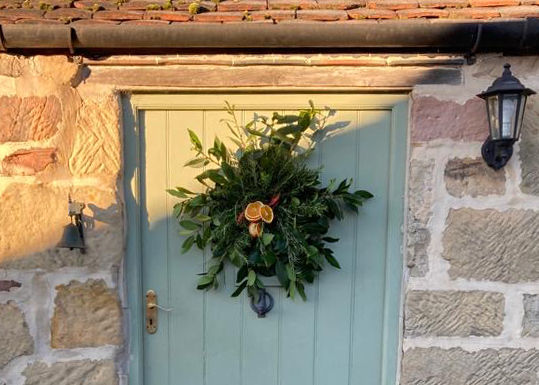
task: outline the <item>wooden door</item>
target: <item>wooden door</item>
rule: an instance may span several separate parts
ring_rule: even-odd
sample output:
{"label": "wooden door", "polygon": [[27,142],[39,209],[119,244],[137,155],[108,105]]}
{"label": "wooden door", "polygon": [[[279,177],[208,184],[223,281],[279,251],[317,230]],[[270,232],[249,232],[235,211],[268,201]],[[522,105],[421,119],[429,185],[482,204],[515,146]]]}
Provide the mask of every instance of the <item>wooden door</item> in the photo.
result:
{"label": "wooden door", "polygon": [[[395,384],[400,328],[399,314],[402,259],[401,255],[407,112],[407,97],[398,95],[318,94],[184,94],[180,95],[137,95],[125,100],[126,152],[126,189],[129,224],[128,271],[132,333],[132,382],[147,385],[367,385]],[[183,238],[171,213],[175,199],[164,191],[179,185],[192,189],[200,188],[193,179],[198,170],[182,167],[191,156],[187,128],[194,130],[204,142],[212,144],[215,134],[225,140],[229,130],[219,121],[227,116],[223,108],[225,100],[235,105],[241,119],[248,119],[255,113],[294,110],[306,107],[310,99],[318,106],[328,106],[337,111],[328,124],[338,127],[317,148],[310,161],[313,166],[323,165],[323,180],[354,178],[355,187],[371,191],[375,197],[366,203],[359,216],[349,214],[344,221],[332,224],[331,235],[341,239],[333,247],[341,266],[340,270],[327,266],[314,284],[307,287],[307,301],[287,299],[279,287],[268,288],[275,299],[275,308],[262,320],[250,309],[248,297],[230,298],[235,288],[233,269],[225,270],[225,282],[218,291],[202,292],[196,290],[197,274],[203,271],[208,254],[194,248],[186,255],[179,254]],[[159,309],[157,334],[150,335],[144,332],[144,295],[149,288],[156,291],[160,306],[169,310]]]}

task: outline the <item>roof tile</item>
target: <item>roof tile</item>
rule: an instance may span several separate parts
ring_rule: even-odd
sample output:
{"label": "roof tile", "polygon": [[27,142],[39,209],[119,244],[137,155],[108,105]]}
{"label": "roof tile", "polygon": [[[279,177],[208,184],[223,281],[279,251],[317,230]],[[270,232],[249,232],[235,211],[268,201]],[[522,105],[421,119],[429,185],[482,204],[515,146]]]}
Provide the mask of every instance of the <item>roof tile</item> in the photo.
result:
{"label": "roof tile", "polygon": [[419,0],[419,6],[423,8],[463,8],[468,7],[470,1],[466,0]]}
{"label": "roof tile", "polygon": [[319,7],[318,3],[313,0],[268,0],[268,9],[288,10],[309,9],[318,9]]}
{"label": "roof tile", "polygon": [[249,15],[253,21],[266,20],[274,20],[278,21],[283,20],[288,20],[295,19],[296,15],[296,11],[292,10],[267,10],[263,11],[254,11],[249,13]]}
{"label": "roof tile", "polygon": [[120,10],[129,10],[138,11],[154,9],[160,9],[162,8],[161,1],[141,0],[138,0],[134,1],[130,1],[120,4],[119,7]]}
{"label": "roof tile", "polygon": [[125,21],[130,20],[138,20],[143,18],[144,12],[138,11],[123,11],[120,10],[116,11],[99,11],[94,14],[94,19],[109,20]]}
{"label": "roof tile", "polygon": [[0,11],[0,18],[5,18],[14,20],[23,19],[41,19],[45,12],[46,11],[27,9],[5,9]]}
{"label": "roof tile", "polygon": [[300,19],[311,20],[324,21],[328,21],[347,20],[348,16],[347,12],[342,10],[298,10],[297,13],[297,18]]}
{"label": "roof tile", "polygon": [[194,20],[198,22],[227,22],[242,21],[245,16],[244,12],[208,12],[206,13],[201,13],[194,16]]}
{"label": "roof tile", "polygon": [[360,8],[347,11],[349,16],[354,19],[390,19],[397,18],[397,15],[395,11],[386,9],[369,9]]}
{"label": "roof tile", "polygon": [[520,4],[520,0],[469,0],[472,7],[488,7],[509,6],[513,6],[518,5]]}
{"label": "roof tile", "polygon": [[247,0],[235,1],[229,0],[227,1],[223,1],[218,3],[217,7],[218,11],[222,12],[229,11],[258,11],[267,9],[267,4],[265,0]]}
{"label": "roof tile", "polygon": [[172,11],[147,11],[144,15],[143,19],[152,20],[162,20],[166,21],[185,22],[190,21],[192,17],[188,12]]}
{"label": "roof tile", "polygon": [[398,10],[397,13],[398,17],[402,19],[421,18],[445,18],[449,16],[449,11],[441,9],[431,8],[420,8],[416,9],[412,9]]}
{"label": "roof tile", "polygon": [[100,1],[84,0],[80,0],[82,1],[77,1],[73,4],[75,8],[84,9],[88,9],[88,10],[92,9],[97,11],[100,10],[117,10],[118,8],[117,3],[109,1]]}
{"label": "roof tile", "polygon": [[80,19],[88,19],[92,18],[92,12],[85,10],[74,8],[60,8],[55,10],[51,11],[45,13],[44,17],[47,19],[67,19],[71,20]]}
{"label": "roof tile", "polygon": [[318,0],[318,4],[321,9],[331,9],[344,10],[357,8],[366,6],[366,0]]}
{"label": "roof tile", "polygon": [[[217,4],[212,1],[201,1],[199,2],[198,2],[200,9],[201,12],[208,11],[216,11],[217,9]],[[181,11],[189,11],[189,7],[193,2],[191,1],[189,2],[181,0],[183,1],[176,2],[174,5],[175,9]]]}
{"label": "roof tile", "polygon": [[419,5],[418,0],[367,0],[367,8],[372,9],[388,9],[395,10],[408,9],[417,8]]}
{"label": "roof tile", "polygon": [[169,21],[159,20],[127,20],[121,22],[121,25],[133,25],[146,26],[163,25],[167,25],[171,23]]}
{"label": "roof tile", "polygon": [[539,17],[539,6],[531,5],[525,6],[518,6],[502,7],[498,8],[502,17],[513,18]]}
{"label": "roof tile", "polygon": [[488,8],[467,8],[450,10],[449,18],[460,19],[484,19],[499,18],[501,13],[495,8]]}

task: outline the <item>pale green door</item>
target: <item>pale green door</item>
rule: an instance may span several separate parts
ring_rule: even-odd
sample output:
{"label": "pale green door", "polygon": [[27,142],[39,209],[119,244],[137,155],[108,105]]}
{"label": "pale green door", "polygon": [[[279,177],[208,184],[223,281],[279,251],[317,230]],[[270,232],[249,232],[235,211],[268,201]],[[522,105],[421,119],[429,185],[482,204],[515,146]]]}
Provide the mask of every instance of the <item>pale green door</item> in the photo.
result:
{"label": "pale green door", "polygon": [[[126,189],[129,222],[128,273],[131,308],[132,342],[131,380],[135,383],[149,385],[378,385],[395,384],[400,328],[400,291],[402,264],[401,252],[407,116],[407,98],[401,95],[329,94],[233,94],[135,95],[125,99]],[[318,147],[311,160],[313,166],[323,165],[323,180],[354,177],[355,187],[371,191],[375,198],[367,202],[359,216],[348,215],[346,221],[334,223],[330,234],[341,239],[333,246],[342,270],[327,267],[313,286],[307,288],[308,302],[286,298],[278,286],[268,289],[275,299],[275,308],[262,320],[250,309],[248,297],[231,298],[230,294],[235,290],[234,271],[225,271],[225,283],[219,290],[205,293],[196,290],[197,273],[204,271],[204,262],[208,255],[193,248],[189,254],[180,255],[183,239],[178,233],[178,226],[171,214],[174,199],[164,191],[179,185],[193,189],[199,188],[192,178],[199,171],[181,167],[191,156],[187,128],[194,130],[205,143],[212,143],[215,135],[226,138],[229,130],[219,122],[226,116],[223,107],[225,99],[235,106],[244,120],[255,114],[306,108],[309,98],[318,106],[329,106],[338,112],[331,118],[332,132]],[[149,288],[156,291],[160,305],[169,310],[159,309],[157,334],[150,335],[144,332],[144,295]]]}

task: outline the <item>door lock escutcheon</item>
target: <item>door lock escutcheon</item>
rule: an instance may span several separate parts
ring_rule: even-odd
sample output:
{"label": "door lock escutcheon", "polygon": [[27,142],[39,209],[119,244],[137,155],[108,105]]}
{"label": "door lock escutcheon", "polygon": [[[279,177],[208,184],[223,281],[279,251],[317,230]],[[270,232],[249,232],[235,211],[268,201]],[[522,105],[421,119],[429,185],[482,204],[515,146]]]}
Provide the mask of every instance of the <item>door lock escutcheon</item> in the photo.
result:
{"label": "door lock escutcheon", "polygon": [[157,312],[158,308],[157,301],[157,296],[154,290],[148,290],[146,294],[146,330],[148,334],[155,334],[157,330]]}

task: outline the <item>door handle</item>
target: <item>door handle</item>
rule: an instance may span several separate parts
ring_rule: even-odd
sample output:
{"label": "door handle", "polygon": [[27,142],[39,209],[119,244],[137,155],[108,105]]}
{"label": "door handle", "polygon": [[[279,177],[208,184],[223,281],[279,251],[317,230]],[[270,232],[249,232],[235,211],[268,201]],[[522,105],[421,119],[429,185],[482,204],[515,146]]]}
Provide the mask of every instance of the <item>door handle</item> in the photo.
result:
{"label": "door handle", "polygon": [[157,296],[154,290],[148,290],[146,294],[146,330],[148,334],[155,334],[157,330],[157,313],[158,307],[157,300]]}

